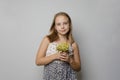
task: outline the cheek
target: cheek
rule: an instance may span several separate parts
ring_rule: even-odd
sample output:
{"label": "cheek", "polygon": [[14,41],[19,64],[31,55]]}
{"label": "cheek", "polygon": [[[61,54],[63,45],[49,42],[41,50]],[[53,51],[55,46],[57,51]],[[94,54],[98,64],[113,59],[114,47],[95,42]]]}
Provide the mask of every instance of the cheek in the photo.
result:
{"label": "cheek", "polygon": [[71,28],[68,26],[64,27],[68,30]]}
{"label": "cheek", "polygon": [[58,26],[55,26],[56,31],[58,28]]}
{"label": "cheek", "polygon": [[67,32],[70,30],[68,27]]}
{"label": "cheek", "polygon": [[57,26],[55,26],[55,30],[59,31],[61,29]]}
{"label": "cheek", "polygon": [[68,28],[66,28],[66,32],[67,32],[71,29]]}

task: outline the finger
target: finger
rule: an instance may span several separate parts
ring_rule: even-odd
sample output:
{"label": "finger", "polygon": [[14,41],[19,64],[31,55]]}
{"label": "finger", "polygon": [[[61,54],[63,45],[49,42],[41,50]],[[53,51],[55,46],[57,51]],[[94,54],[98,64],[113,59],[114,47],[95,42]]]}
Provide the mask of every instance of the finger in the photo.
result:
{"label": "finger", "polygon": [[57,52],[61,54],[63,52],[61,51]]}
{"label": "finger", "polygon": [[61,56],[66,57],[68,55],[64,54],[61,54]]}
{"label": "finger", "polygon": [[68,62],[68,60],[66,59],[59,59],[62,61]]}
{"label": "finger", "polygon": [[60,57],[61,59],[65,59],[66,57],[62,55]]}
{"label": "finger", "polygon": [[60,56],[60,59],[66,61],[70,60],[69,59],[68,55],[67,57],[63,56]]}
{"label": "finger", "polygon": [[68,53],[64,52],[60,54],[66,56],[68,55]]}

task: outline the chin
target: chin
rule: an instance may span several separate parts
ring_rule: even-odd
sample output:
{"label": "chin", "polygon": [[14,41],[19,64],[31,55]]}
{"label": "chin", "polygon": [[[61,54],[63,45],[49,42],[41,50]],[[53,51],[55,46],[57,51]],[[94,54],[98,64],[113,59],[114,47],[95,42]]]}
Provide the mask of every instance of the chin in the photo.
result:
{"label": "chin", "polygon": [[65,35],[67,34],[65,33],[59,33],[64,36]]}
{"label": "chin", "polygon": [[59,32],[60,35],[65,35],[69,32],[65,31],[67,32]]}

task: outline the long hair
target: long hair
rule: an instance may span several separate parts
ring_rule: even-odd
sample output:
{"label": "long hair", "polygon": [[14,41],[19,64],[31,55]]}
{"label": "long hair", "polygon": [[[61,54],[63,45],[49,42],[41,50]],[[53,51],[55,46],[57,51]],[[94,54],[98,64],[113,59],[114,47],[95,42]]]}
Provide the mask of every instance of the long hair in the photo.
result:
{"label": "long hair", "polygon": [[55,14],[52,24],[50,28],[50,34],[46,36],[49,38],[50,42],[51,42],[55,41],[59,39],[59,37],[56,30],[55,29],[55,23],[56,17],[62,15],[62,16],[66,16],[68,19],[69,25],[70,27],[68,28],[70,28],[67,34],[66,33],[66,37],[70,42],[71,43],[75,42],[74,41],[72,34],[72,22],[70,17],[67,13],[63,12],[58,12],[60,13]]}

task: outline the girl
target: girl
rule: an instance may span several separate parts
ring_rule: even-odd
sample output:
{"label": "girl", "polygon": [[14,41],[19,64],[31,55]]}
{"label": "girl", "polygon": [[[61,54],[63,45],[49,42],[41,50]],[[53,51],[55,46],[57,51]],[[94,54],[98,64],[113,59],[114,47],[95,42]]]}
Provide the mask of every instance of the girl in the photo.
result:
{"label": "girl", "polygon": [[[72,34],[72,24],[70,16],[66,13],[64,12],[61,12],[57,13],[54,17],[53,22],[50,29],[50,34],[44,37],[41,43],[37,53],[36,60],[36,65],[44,65],[44,75],[43,80],[77,80],[76,75],[76,71],[80,71],[81,65],[80,60],[79,49],[77,44],[74,40]],[[69,52],[63,52],[57,51],[56,47],[57,47],[58,43],[59,44],[65,42],[70,44],[69,47]]]}

